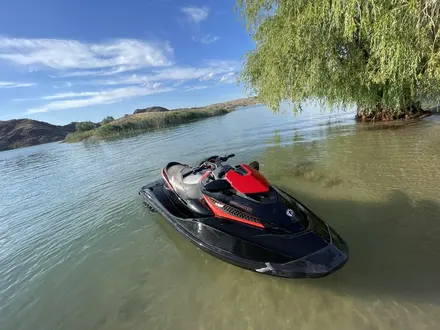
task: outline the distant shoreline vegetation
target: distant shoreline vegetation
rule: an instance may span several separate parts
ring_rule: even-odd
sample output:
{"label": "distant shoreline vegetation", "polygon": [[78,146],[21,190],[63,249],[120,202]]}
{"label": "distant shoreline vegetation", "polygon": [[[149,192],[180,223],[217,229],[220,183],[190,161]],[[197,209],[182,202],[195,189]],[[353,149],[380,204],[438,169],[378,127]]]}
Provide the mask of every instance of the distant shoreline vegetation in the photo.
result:
{"label": "distant shoreline vegetation", "polygon": [[206,118],[228,114],[239,107],[250,106],[260,104],[255,98],[246,98],[228,102],[216,104],[204,107],[167,110],[154,111],[155,106],[149,110],[144,111],[136,110],[135,114],[125,116],[116,120],[112,120],[108,117],[102,121],[99,127],[87,124],[89,122],[79,123],[76,131],[68,134],[63,142],[71,143],[91,139],[96,140],[112,138],[126,135],[132,133],[142,133],[161,128],[187,123]]}
{"label": "distant shoreline vegetation", "polygon": [[82,141],[90,138],[97,139],[105,139],[125,135],[129,133],[144,132],[170,126],[182,124],[205,118],[227,114],[234,110],[215,109],[217,110],[188,110],[161,112],[154,112],[134,115],[127,118],[122,118],[101,126],[100,127],[85,131],[78,131],[68,134],[64,141],[69,143]]}

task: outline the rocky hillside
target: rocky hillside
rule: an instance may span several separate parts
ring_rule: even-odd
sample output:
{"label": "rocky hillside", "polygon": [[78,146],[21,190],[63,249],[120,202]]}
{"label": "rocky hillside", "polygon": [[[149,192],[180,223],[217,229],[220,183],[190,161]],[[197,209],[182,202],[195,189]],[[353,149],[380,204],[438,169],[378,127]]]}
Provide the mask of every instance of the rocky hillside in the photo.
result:
{"label": "rocky hillside", "polygon": [[27,119],[13,119],[15,120],[4,121],[0,121],[0,151],[17,148],[58,141],[63,140],[68,133],[75,131],[75,124],[73,123],[63,126],[58,126],[43,122]]}

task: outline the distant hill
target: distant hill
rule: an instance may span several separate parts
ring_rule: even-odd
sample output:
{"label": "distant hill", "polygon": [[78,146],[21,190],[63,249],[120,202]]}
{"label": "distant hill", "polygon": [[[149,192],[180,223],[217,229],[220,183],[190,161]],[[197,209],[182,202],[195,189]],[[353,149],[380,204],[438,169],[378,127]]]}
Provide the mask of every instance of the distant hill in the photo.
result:
{"label": "distant hill", "polygon": [[48,123],[44,122],[27,119],[13,119],[15,120],[4,121],[0,121],[0,151],[29,146],[52,142],[64,140],[65,136],[69,133],[75,131],[75,123],[73,123],[63,126],[52,125]]}
{"label": "distant hill", "polygon": [[163,107],[158,106],[154,106],[149,108],[139,109],[135,110],[133,114],[145,113],[152,112],[164,112],[169,111],[169,110]]}

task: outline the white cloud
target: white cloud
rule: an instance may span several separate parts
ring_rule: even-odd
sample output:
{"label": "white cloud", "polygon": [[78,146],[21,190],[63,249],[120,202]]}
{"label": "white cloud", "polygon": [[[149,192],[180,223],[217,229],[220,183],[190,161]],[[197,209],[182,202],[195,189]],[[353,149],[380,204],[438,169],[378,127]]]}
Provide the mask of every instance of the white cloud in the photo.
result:
{"label": "white cloud", "polygon": [[210,34],[208,34],[204,36],[200,38],[200,39],[194,36],[192,37],[193,41],[199,42],[203,44],[210,44],[215,42],[220,39],[219,38],[218,36],[214,36]]}
{"label": "white cloud", "polygon": [[187,17],[189,20],[195,23],[199,23],[204,20],[206,20],[209,14],[209,8],[205,6],[203,7],[182,7],[181,10]]}
{"label": "white cloud", "polygon": [[0,88],[11,88],[28,87],[33,86],[36,84],[34,83],[24,83],[10,82],[0,81]]}
{"label": "white cloud", "polygon": [[209,44],[213,43],[219,39],[219,37],[217,36],[213,36],[209,34],[209,35],[204,36],[200,41],[201,43],[205,44]]}
{"label": "white cloud", "polygon": [[199,86],[192,86],[188,87],[183,91],[188,91],[199,90],[209,88],[209,86],[205,85],[201,85]]}
{"label": "white cloud", "polygon": [[80,93],[73,92],[70,92],[66,93],[60,93],[52,95],[46,96],[44,96],[38,99],[46,100],[63,99],[69,98],[86,97],[99,95],[100,92],[78,92]]}
{"label": "white cloud", "polygon": [[70,98],[87,97],[99,95],[100,92],[68,92],[66,93],[60,93],[52,95],[38,97],[36,98],[21,98],[13,99],[13,101],[20,102],[26,101],[45,100],[50,100],[63,99]]}
{"label": "white cloud", "polygon": [[185,81],[194,80],[212,80],[215,75],[234,73],[238,65],[238,62],[232,61],[207,61],[205,66],[201,67],[173,67],[161,69],[156,71],[151,74],[141,75],[134,74],[130,76],[127,76],[116,79],[106,80],[98,80],[93,82],[94,84],[103,85],[130,85],[143,84],[153,82]]}
{"label": "white cloud", "polygon": [[202,81],[212,80],[214,76],[214,72],[210,72],[210,73],[202,77],[201,76],[199,80]]}
{"label": "white cloud", "polygon": [[[24,67],[32,75],[36,70],[49,69],[48,76],[55,79],[49,82],[51,88],[59,88],[58,94],[30,96],[14,101],[33,101],[28,107],[27,114],[93,106],[118,102],[131,98],[175,90],[187,91],[211,87],[219,83],[231,83],[239,64],[235,61],[206,61],[196,66],[173,66],[173,50],[167,42],[147,42],[134,39],[120,39],[97,43],[88,43],[74,40],[7,38],[0,36],[0,62],[5,61]],[[198,23],[208,17],[209,11],[207,7],[187,7],[182,9],[194,23]],[[13,88],[34,86],[34,83],[0,81],[0,88]],[[213,43],[219,38],[209,34],[197,41],[204,43]],[[95,85],[95,90],[78,90],[78,86]],[[70,77],[72,78],[58,79],[61,77]],[[103,87],[101,91],[97,86]]]}
{"label": "white cloud", "polygon": [[115,75],[126,72],[130,71],[134,71],[139,69],[139,67],[130,65],[122,65],[124,66],[120,66],[109,69],[99,70],[92,70],[78,71],[70,72],[63,74],[62,74],[57,77],[74,77],[95,76],[108,76]]}
{"label": "white cloud", "polygon": [[51,96],[43,97],[43,99],[56,99],[71,98],[65,100],[50,102],[38,108],[31,108],[27,110],[27,114],[32,114],[60,110],[79,108],[97,105],[116,103],[129,98],[149,95],[163,92],[172,91],[173,89],[169,87],[163,87],[159,84],[155,84],[150,87],[131,87],[107,90],[103,91],[95,92],[71,93],[58,94]]}
{"label": "white cloud", "polygon": [[229,72],[221,77],[220,82],[221,83],[232,83],[236,82],[235,72]]}
{"label": "white cloud", "polygon": [[[89,81],[91,82],[76,82],[75,86],[87,84],[107,86],[115,86],[119,84],[120,88],[110,89],[106,89],[95,91],[68,91],[66,92],[26,99],[17,99],[14,101],[48,101],[47,104],[37,107],[32,107],[26,112],[30,114],[58,110],[84,107],[102,104],[106,104],[118,102],[129,98],[174,90],[188,91],[193,90],[207,88],[206,82],[219,82],[226,83],[229,78],[234,76],[239,62],[233,61],[210,60],[212,61],[205,61],[205,65],[198,67],[173,67],[157,69],[149,74],[137,74],[112,77],[112,79]],[[186,86],[190,81],[195,82],[205,82],[204,86]],[[64,82],[67,87],[72,85],[68,82]],[[128,87],[120,87],[125,85]]]}
{"label": "white cloud", "polygon": [[67,81],[66,82],[56,85],[55,85],[52,87],[58,89],[65,88],[70,88],[74,85],[71,82]]}
{"label": "white cloud", "polygon": [[149,42],[133,39],[121,39],[100,43],[86,43],[74,40],[50,39],[31,39],[9,38],[0,37],[0,60],[10,61],[17,64],[34,68],[48,68],[60,70],[70,70],[87,69],[86,71],[74,72],[67,72],[64,76],[97,75],[114,74],[131,70],[148,67],[158,67],[171,65],[172,61],[173,49],[167,42]]}

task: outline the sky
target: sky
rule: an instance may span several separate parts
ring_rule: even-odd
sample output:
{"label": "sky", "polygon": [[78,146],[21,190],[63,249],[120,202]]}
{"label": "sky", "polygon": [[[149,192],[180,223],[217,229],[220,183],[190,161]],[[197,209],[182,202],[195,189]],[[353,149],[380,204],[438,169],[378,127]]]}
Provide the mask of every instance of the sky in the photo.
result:
{"label": "sky", "polygon": [[244,88],[236,83],[245,53],[255,47],[235,9],[235,0],[132,0],[128,1],[78,0],[0,0],[0,121],[15,118],[28,118],[59,124],[88,120],[96,122],[107,116],[120,117],[137,109],[157,105],[171,108],[199,106],[226,101],[246,96]]}

